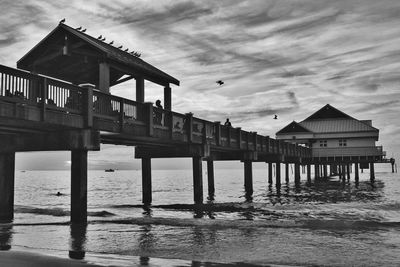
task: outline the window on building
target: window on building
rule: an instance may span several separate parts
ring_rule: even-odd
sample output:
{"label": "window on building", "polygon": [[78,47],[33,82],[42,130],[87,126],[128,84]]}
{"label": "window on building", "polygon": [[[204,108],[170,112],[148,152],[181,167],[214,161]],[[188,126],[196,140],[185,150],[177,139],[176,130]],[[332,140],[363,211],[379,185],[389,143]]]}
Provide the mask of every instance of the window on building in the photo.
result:
{"label": "window on building", "polygon": [[327,147],[327,140],[321,140],[319,141],[320,147]]}
{"label": "window on building", "polygon": [[342,147],[347,146],[347,140],[345,139],[339,139],[339,146]]}

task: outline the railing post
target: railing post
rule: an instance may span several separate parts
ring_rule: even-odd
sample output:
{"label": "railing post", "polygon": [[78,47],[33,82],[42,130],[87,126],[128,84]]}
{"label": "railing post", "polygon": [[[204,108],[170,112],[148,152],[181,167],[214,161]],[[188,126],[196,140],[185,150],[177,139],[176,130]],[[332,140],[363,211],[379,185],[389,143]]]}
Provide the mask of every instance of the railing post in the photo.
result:
{"label": "railing post", "polygon": [[93,126],[93,88],[89,87],[86,87],[84,93],[84,99],[83,97],[84,104],[83,102],[84,111],[83,111],[85,122],[85,126],[89,128]]}
{"label": "railing post", "polygon": [[203,122],[202,135],[202,144],[207,144],[207,137],[206,132],[207,134],[206,128],[206,124],[207,123]]}
{"label": "railing post", "polygon": [[186,116],[185,120],[186,124],[186,127],[188,142],[191,143],[193,139],[193,113],[187,113],[185,114]]}
{"label": "railing post", "polygon": [[122,98],[120,98],[120,108],[119,106],[120,110],[119,117],[120,128],[120,132],[123,132],[124,126],[124,99]]}
{"label": "railing post", "polygon": [[221,145],[221,123],[218,121],[216,121],[215,123],[214,121],[215,131],[216,145],[219,146]]}
{"label": "railing post", "polygon": [[46,108],[47,90],[48,83],[47,82],[47,78],[43,78],[43,85],[40,89],[41,91],[42,100],[41,98],[41,120],[44,121],[45,121],[46,117]]}
{"label": "railing post", "polygon": [[232,146],[231,145],[231,127],[229,126],[226,127],[227,131],[227,139],[228,147]]}
{"label": "railing post", "polygon": [[249,132],[246,132],[246,150],[249,150]]}
{"label": "railing post", "polygon": [[265,137],[266,151],[266,152],[270,152],[270,139],[268,135],[267,137]]}
{"label": "railing post", "polygon": [[258,143],[257,136],[257,132],[253,132],[253,145],[254,149],[252,150],[257,151],[257,141]]}
{"label": "railing post", "polygon": [[236,130],[237,128],[237,144],[239,149],[241,149],[242,138],[242,134],[241,127],[237,127]]}
{"label": "railing post", "polygon": [[153,103],[149,102],[147,102],[143,104],[144,112],[144,119],[147,127],[147,135],[149,136],[153,136],[154,132],[153,121]]}

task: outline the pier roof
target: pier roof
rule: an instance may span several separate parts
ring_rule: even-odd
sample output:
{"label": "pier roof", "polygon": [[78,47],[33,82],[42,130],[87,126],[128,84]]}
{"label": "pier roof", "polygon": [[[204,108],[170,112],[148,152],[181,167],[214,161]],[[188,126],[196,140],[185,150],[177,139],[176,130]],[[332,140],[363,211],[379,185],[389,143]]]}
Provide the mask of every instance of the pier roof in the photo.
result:
{"label": "pier roof", "polygon": [[141,77],[158,84],[167,86],[170,83],[180,85],[178,80],[127,51],[123,50],[103,41],[104,39],[92,37],[84,32],[73,28],[65,24],[61,23],[17,62],[17,67],[29,71],[46,75],[77,84],[88,83],[97,84],[99,80],[99,63],[106,62],[110,64],[110,87],[126,80],[124,76],[128,75],[132,78]]}

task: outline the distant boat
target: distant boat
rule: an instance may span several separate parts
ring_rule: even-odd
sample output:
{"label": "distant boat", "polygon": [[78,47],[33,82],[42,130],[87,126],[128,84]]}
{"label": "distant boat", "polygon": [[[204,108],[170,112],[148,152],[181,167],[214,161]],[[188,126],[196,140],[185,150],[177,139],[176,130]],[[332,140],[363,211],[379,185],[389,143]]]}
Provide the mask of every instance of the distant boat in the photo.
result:
{"label": "distant boat", "polygon": [[105,172],[114,172],[116,170],[112,169],[106,169]]}

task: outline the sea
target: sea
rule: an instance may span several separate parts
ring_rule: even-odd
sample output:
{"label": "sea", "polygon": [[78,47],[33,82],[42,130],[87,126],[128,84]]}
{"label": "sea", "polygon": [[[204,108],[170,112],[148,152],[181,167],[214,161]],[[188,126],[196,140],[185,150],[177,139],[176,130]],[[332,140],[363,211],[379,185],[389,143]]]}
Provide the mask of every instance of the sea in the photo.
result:
{"label": "sea", "polygon": [[302,173],[301,185],[296,187],[293,181],[293,168],[290,169],[290,181],[286,184],[284,177],[280,188],[268,184],[266,163],[254,165],[253,173],[254,193],[252,198],[246,197],[244,186],[243,169],[231,169],[215,168],[215,196],[207,196],[207,168],[203,165],[204,205],[198,206],[193,205],[193,183],[191,170],[153,170],[153,204],[147,207],[142,206],[141,179],[141,170],[106,172],[102,170],[88,171],[88,225],[70,225],[70,171],[16,171],[15,186],[15,217],[12,223],[0,223],[0,250],[24,250],[70,258],[104,266],[400,266],[400,177],[398,173],[392,173],[390,164],[375,164],[376,179],[374,183],[370,182],[368,169],[361,173],[359,183],[355,182],[353,172],[350,180],[340,181],[337,176],[306,183],[306,174]]}

